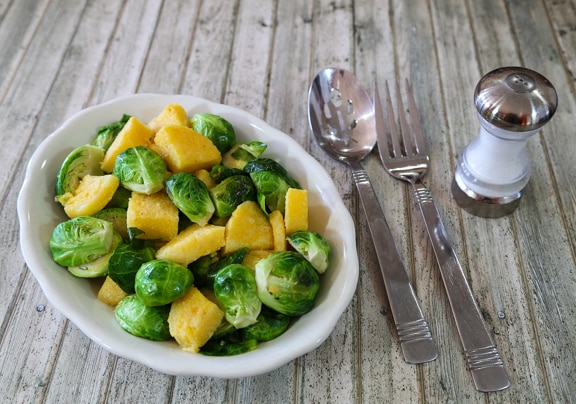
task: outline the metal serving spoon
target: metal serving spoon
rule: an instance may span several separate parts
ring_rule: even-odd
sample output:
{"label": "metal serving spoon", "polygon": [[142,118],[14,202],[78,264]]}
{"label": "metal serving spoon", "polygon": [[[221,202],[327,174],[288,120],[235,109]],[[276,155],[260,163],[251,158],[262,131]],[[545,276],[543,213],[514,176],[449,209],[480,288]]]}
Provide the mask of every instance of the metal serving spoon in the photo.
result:
{"label": "metal serving spoon", "polygon": [[374,106],[370,97],[356,77],[346,69],[328,68],[321,71],[312,82],[309,90],[308,99],[309,108],[308,112],[309,124],[320,146],[333,157],[349,165],[368,221],[390,306],[405,359],[409,363],[421,363],[433,360],[437,357],[437,349],[429,327],[425,320],[391,234],[380,205],[366,172],[360,163],[363,158],[370,153],[375,145],[377,137],[375,126]]}

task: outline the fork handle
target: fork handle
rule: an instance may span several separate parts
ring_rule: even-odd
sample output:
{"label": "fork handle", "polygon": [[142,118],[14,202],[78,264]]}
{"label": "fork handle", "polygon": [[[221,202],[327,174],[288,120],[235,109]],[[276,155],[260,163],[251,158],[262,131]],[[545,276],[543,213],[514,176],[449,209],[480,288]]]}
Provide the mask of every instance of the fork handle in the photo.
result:
{"label": "fork handle", "polygon": [[480,312],[466,278],[463,270],[448,238],[438,210],[427,187],[418,179],[412,184],[426,227],[437,261],[464,351],[468,368],[471,372],[477,390],[486,392],[503,390],[510,386],[510,381],[502,360],[497,348],[487,330]]}
{"label": "fork handle", "polygon": [[393,238],[374,190],[367,174],[359,162],[352,160],[349,164],[369,226],[387,294],[390,307],[396,326],[400,343],[406,362],[415,364],[433,361],[438,355],[437,349],[428,324],[424,318],[415,294],[401,260]]}

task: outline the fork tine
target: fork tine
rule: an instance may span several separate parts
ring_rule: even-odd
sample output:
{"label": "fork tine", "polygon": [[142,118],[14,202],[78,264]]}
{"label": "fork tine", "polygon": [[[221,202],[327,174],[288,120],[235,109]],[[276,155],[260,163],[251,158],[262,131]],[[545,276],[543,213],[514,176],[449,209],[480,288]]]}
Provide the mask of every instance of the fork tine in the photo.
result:
{"label": "fork tine", "polygon": [[389,139],[392,150],[390,156],[395,157],[402,155],[402,151],[401,146],[399,141],[399,137],[395,121],[390,92],[387,80],[385,83],[386,93],[386,102],[388,121],[390,128],[390,137]]}
{"label": "fork tine", "polygon": [[398,82],[396,82],[396,86],[397,108],[398,116],[401,128],[401,134],[404,147],[405,155],[408,156],[412,155],[416,153],[413,136],[409,126],[408,125],[405,112],[405,108],[402,96]]}
{"label": "fork tine", "polygon": [[406,78],[405,84],[406,90],[406,94],[408,99],[409,109],[411,119],[412,131],[414,136],[415,144],[415,149],[416,153],[425,154],[427,153],[427,149],[425,141],[423,137],[422,129],[419,114],[413,95],[409,81]]}
{"label": "fork tine", "polygon": [[391,156],[390,151],[389,138],[385,132],[384,128],[384,124],[382,112],[382,107],[381,100],[377,83],[375,80],[373,90],[373,95],[375,114],[375,120],[378,139],[378,148],[381,158],[388,158]]}

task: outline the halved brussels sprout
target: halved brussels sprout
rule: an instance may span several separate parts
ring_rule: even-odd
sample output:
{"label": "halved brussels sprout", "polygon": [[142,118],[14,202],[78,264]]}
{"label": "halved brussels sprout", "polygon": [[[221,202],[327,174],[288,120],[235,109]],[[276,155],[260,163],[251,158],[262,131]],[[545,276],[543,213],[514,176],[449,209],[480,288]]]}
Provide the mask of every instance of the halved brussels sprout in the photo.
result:
{"label": "halved brussels sprout", "polygon": [[221,259],[216,261],[209,255],[204,256],[189,265],[190,270],[193,272],[195,285],[198,287],[206,286],[213,290],[213,285],[214,279],[219,270],[231,264],[241,264],[245,256],[249,250],[246,246]]}
{"label": "halved brussels sprout", "polygon": [[56,181],[56,196],[57,198],[67,193],[73,194],[77,188],[82,178],[86,175],[103,175],[100,165],[104,157],[104,152],[101,148],[91,145],[83,145],[73,150],[65,159],[58,173]]}
{"label": "halved brussels sprout", "polygon": [[238,169],[225,166],[221,164],[218,164],[213,166],[209,174],[216,184],[218,184],[227,178],[237,175],[249,175],[244,170]]}
{"label": "halved brussels sprout", "polygon": [[114,311],[116,320],[124,330],[135,336],[156,341],[160,341],[170,339],[170,334],[168,320],[170,305],[152,307],[145,305],[137,295],[130,295],[121,300],[116,307]]}
{"label": "halved brussels sprout", "polygon": [[135,279],[135,290],[142,302],[148,306],[160,306],[168,304],[181,297],[189,290],[193,283],[194,278],[192,272],[186,267],[168,260],[152,260],[143,264],[137,272]]}
{"label": "halved brussels sprout", "polygon": [[279,163],[273,159],[260,157],[251,161],[242,169],[250,174],[254,173],[264,171],[272,172],[283,178],[286,182],[291,188],[301,189],[300,184],[293,178],[289,174],[285,168]]}
{"label": "halved brussels sprout", "polygon": [[122,186],[119,186],[110,201],[106,206],[106,208],[120,208],[127,209],[129,200],[132,192]]}
{"label": "halved brussels sprout", "polygon": [[222,338],[220,339],[211,339],[200,349],[200,353],[209,356],[234,356],[254,350],[258,347],[258,341],[254,339],[248,340],[235,340],[232,338]]}
{"label": "halved brussels sprout", "polygon": [[108,149],[131,116],[124,114],[120,120],[107,125],[100,128],[99,129],[92,143],[95,146],[99,147],[105,151]]}
{"label": "halved brussels sprout", "polygon": [[203,226],[208,223],[215,210],[215,207],[204,182],[191,173],[180,172],[173,175],[166,180],[166,190],[168,195],[173,202],[179,209],[183,213],[193,222]]}
{"label": "halved brussels sprout", "polygon": [[263,304],[280,313],[290,316],[297,316],[307,313],[313,306],[320,285],[318,273],[306,259],[298,253],[293,251],[272,252],[273,253],[257,262],[255,269],[255,275],[258,291],[258,295]]}
{"label": "halved brussels sprout", "polygon": [[250,174],[250,177],[257,191],[257,199],[262,210],[267,213],[277,210],[284,214],[285,210],[286,194],[290,186],[282,176],[272,171],[258,171]]}
{"label": "halved brussels sprout", "polygon": [[254,339],[260,342],[272,340],[285,332],[289,325],[291,320],[289,316],[279,313],[266,307],[263,307],[256,323],[242,329],[243,336],[247,340]]}
{"label": "halved brussels sprout", "polygon": [[49,244],[52,256],[55,262],[66,267],[75,266],[89,263],[111,251],[113,240],[113,225],[108,221],[88,216],[80,216],[61,223],[56,226],[51,236]]}
{"label": "halved brussels sprout", "polygon": [[114,249],[122,242],[122,236],[118,233],[114,231],[114,236],[111,251],[100,257],[95,260],[88,263],[75,266],[68,267],[68,271],[75,276],[83,278],[93,278],[105,276],[108,274],[109,260],[112,254]]}
{"label": "halved brussels sprout", "polygon": [[114,166],[113,173],[120,181],[123,187],[129,190],[149,195],[159,191],[164,187],[164,182],[167,172],[167,166],[164,160],[158,153],[144,146],[136,146],[122,151],[116,158]]}
{"label": "halved brussels sprout", "polygon": [[232,124],[222,117],[214,114],[206,113],[198,113],[193,115],[191,119],[192,129],[210,139],[216,147],[221,153],[226,153],[236,142],[235,132]]}
{"label": "halved brussels sprout", "polygon": [[93,215],[93,217],[109,221],[113,224],[114,231],[119,233],[123,240],[129,240],[127,222],[127,210],[123,208],[106,208]]}
{"label": "halved brussels sprout", "polygon": [[248,162],[258,158],[263,154],[267,147],[267,144],[257,141],[252,141],[244,143],[239,143],[235,145],[226,153],[222,157],[222,164],[230,168],[243,169]]}
{"label": "halved brussels sprout", "polygon": [[209,190],[210,195],[214,204],[216,211],[216,216],[223,218],[230,216],[237,206],[246,201],[256,199],[256,190],[252,181],[250,178],[244,175],[236,175],[227,178]]}
{"label": "halved brussels sprout", "polygon": [[258,297],[254,271],[240,264],[231,264],[221,269],[216,275],[214,279],[214,292],[217,299],[224,311],[226,320],[237,328],[242,328],[247,326],[256,322],[261,310],[262,303]]}
{"label": "halved brussels sprout", "polygon": [[278,209],[284,214],[286,195],[289,188],[301,189],[299,183],[291,177],[283,166],[274,160],[267,158],[259,158],[253,160],[246,164],[244,171],[248,172],[256,188],[258,194],[257,198],[262,210],[268,213]]}
{"label": "halved brussels sprout", "polygon": [[325,238],[320,233],[309,231],[296,231],[287,237],[287,240],[292,247],[299,253],[305,257],[320,274],[323,274],[326,270],[329,264],[330,246]]}

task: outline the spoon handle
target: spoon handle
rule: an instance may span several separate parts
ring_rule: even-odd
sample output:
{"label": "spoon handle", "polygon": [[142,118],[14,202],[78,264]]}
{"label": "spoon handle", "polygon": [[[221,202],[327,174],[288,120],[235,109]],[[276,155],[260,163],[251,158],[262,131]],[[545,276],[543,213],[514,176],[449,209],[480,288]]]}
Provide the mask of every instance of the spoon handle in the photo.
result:
{"label": "spoon handle", "polygon": [[391,310],[397,330],[400,343],[406,362],[414,364],[428,362],[436,359],[438,352],[428,324],[424,318],[407,273],[402,262],[383,212],[369,178],[359,161],[348,161],[368,223],[381,271]]}

